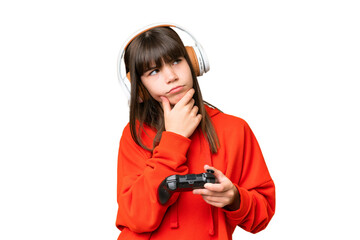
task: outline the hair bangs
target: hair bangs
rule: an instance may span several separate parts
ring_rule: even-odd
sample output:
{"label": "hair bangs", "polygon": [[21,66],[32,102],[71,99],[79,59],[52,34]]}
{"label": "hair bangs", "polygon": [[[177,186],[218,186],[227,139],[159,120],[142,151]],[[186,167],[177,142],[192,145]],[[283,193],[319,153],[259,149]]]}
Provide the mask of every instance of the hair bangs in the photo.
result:
{"label": "hair bangs", "polygon": [[139,49],[135,62],[135,67],[136,71],[139,76],[144,75],[142,74],[150,69],[157,68],[161,68],[164,63],[169,63],[181,57],[184,57],[186,53],[185,47],[183,45],[181,41],[179,42],[167,36],[160,36],[159,37],[153,36],[145,36],[139,47]]}

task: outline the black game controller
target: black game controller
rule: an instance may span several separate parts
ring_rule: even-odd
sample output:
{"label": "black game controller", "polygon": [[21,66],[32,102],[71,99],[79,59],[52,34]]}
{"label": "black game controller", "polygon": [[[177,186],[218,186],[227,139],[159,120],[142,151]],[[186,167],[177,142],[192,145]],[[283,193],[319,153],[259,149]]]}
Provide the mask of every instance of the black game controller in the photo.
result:
{"label": "black game controller", "polygon": [[213,175],[214,171],[209,168],[206,173],[197,174],[177,175],[172,175],[168,177],[159,185],[158,192],[158,199],[161,204],[166,204],[169,199],[171,198],[172,194],[176,192],[191,191],[194,189],[198,189],[203,188],[205,183],[215,183],[216,177]]}

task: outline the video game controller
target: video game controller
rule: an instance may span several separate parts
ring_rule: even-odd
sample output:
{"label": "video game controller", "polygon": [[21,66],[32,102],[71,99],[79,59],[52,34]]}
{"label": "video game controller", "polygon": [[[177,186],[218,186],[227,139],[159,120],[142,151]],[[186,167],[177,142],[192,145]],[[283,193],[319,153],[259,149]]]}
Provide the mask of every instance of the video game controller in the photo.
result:
{"label": "video game controller", "polygon": [[206,173],[197,174],[177,175],[172,175],[166,178],[161,183],[158,188],[158,199],[161,204],[166,204],[167,202],[175,192],[191,191],[194,189],[199,189],[204,188],[204,183],[215,183],[216,177],[213,175],[214,171],[209,168]]}

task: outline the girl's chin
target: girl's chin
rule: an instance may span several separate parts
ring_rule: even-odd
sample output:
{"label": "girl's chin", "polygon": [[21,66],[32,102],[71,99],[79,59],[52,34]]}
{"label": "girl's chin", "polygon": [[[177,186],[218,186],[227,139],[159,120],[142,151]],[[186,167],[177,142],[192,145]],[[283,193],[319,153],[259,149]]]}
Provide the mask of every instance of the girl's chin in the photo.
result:
{"label": "girl's chin", "polygon": [[184,95],[182,94],[178,94],[180,95],[176,95],[170,98],[169,97],[169,101],[171,105],[175,105],[181,100]]}

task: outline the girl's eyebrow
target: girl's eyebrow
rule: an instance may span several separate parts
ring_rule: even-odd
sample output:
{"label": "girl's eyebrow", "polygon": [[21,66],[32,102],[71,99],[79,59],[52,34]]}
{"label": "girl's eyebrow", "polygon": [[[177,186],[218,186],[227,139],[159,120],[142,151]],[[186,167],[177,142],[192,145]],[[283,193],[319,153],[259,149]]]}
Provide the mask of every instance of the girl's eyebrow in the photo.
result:
{"label": "girl's eyebrow", "polygon": [[144,65],[143,72],[146,72],[153,69],[157,67],[155,63],[152,63]]}
{"label": "girl's eyebrow", "polygon": [[151,69],[157,68],[158,67],[156,63],[157,62],[152,61],[154,62],[150,62],[147,66],[148,66],[148,70]]}
{"label": "girl's eyebrow", "polygon": [[146,71],[148,71],[158,68],[158,66],[154,65],[150,66]]}
{"label": "girl's eyebrow", "polygon": [[148,68],[144,71],[144,74],[154,70],[158,68],[157,66],[153,66]]}

